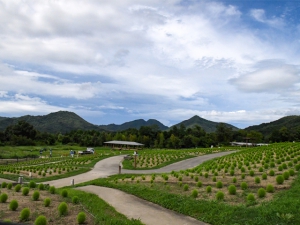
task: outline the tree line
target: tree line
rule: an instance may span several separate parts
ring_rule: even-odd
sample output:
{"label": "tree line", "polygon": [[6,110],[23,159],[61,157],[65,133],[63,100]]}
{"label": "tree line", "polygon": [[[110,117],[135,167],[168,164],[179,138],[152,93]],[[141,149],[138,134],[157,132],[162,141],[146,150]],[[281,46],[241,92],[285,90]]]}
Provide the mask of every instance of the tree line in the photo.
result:
{"label": "tree line", "polygon": [[173,127],[166,131],[161,131],[156,125],[150,126],[143,126],[139,129],[132,128],[118,132],[99,131],[91,130],[86,131],[82,130],[75,130],[64,134],[58,133],[54,134],[50,133],[37,131],[32,125],[25,121],[19,121],[18,123],[7,127],[4,132],[0,132],[0,145],[24,146],[35,145],[43,145],[70,144],[84,146],[91,146],[95,147],[104,145],[104,142],[113,140],[138,142],[143,144],[147,147],[154,148],[173,148],[177,149],[182,148],[191,148],[230,145],[230,142],[245,142],[246,138],[254,143],[267,142],[275,142],[298,141],[300,136],[300,129],[295,132],[294,130],[289,131],[285,126],[278,130],[273,130],[272,134],[266,137],[259,132],[242,130],[234,131],[222,123],[218,124],[215,132],[210,133],[206,132],[200,126],[196,125],[191,128],[187,128],[183,125]]}

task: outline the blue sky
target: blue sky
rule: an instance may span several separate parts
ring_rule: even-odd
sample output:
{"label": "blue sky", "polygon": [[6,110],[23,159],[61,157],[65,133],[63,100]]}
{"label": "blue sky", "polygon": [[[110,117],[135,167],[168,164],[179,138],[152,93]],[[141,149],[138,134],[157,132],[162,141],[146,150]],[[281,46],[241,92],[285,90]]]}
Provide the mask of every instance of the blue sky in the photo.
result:
{"label": "blue sky", "polygon": [[26,115],[43,115],[61,110],[72,111],[93,124],[119,124],[136,119],[156,119],[169,126],[196,115],[212,121],[229,123],[241,128],[275,120],[287,115],[300,115],[300,85],[300,1],[269,0],[255,1],[214,1],[144,0],[104,1],[100,0],[74,1],[66,0],[54,1],[20,1],[0,0],[0,116],[11,117]]}

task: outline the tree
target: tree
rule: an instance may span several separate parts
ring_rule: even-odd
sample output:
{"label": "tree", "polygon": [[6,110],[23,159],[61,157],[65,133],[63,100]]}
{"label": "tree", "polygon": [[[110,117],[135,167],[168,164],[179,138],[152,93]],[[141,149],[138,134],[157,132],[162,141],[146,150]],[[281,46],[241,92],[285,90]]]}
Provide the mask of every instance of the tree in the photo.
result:
{"label": "tree", "polygon": [[216,128],[217,128],[216,132],[217,140],[219,143],[226,143],[230,142],[232,135],[232,129],[228,127],[223,123],[219,123]]}

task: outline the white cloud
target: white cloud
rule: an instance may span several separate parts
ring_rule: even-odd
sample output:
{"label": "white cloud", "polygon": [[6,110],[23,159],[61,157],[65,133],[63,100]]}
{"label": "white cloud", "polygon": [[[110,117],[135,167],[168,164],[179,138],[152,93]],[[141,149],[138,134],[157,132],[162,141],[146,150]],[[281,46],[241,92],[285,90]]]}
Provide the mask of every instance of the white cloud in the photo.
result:
{"label": "white cloud", "polygon": [[281,18],[274,17],[272,18],[267,18],[265,11],[266,10],[260,9],[252,9],[250,12],[250,14],[253,18],[259,22],[264,23],[270,26],[278,28],[282,28],[285,24],[283,19]]}

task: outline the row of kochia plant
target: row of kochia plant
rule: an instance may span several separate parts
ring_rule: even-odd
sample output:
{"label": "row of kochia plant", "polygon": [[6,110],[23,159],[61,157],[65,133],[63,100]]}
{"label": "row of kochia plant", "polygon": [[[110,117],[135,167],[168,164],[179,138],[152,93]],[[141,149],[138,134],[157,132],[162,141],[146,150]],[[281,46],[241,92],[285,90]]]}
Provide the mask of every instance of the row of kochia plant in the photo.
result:
{"label": "row of kochia plant", "polygon": [[133,158],[132,161],[132,166],[134,166],[136,159],[136,168],[150,168],[159,166],[161,164],[170,162],[176,160],[183,160],[187,158],[199,156],[206,154],[211,154],[209,153],[224,151],[228,150],[229,149],[221,148],[196,148],[196,149],[174,150],[142,150],[138,151],[138,155],[135,160]]}
{"label": "row of kochia plant", "polygon": [[[20,183],[13,187],[13,184],[4,182],[1,185],[0,204],[7,202],[9,197],[7,193],[5,193],[5,187],[9,190],[13,189],[16,192],[22,192],[22,196],[27,196],[31,198],[31,201],[40,201],[40,192],[45,191],[49,191],[52,195],[56,194],[56,188],[53,186],[46,186],[42,183],[38,184],[32,181],[28,185],[22,187]],[[34,220],[34,225],[46,225],[48,220],[44,215],[39,215],[35,218],[31,218],[31,209],[25,206],[20,212],[19,217],[19,221],[12,221],[9,219],[4,219],[5,222],[24,222]],[[57,216],[64,216],[68,215],[68,205],[64,200],[57,206]],[[84,224],[86,220],[86,212],[79,212],[77,215],[77,224]],[[12,199],[9,203],[8,209],[12,211],[16,211],[19,206],[18,200]],[[44,207],[49,207],[51,204],[51,198],[47,197],[48,198],[43,199]],[[60,195],[64,198],[68,198],[68,190],[63,190]],[[72,199],[72,204],[79,204],[79,199],[76,195]],[[29,196],[30,190],[33,189],[33,193]],[[10,198],[16,198],[13,194]]]}
{"label": "row of kochia plant", "polygon": [[213,199],[224,200],[233,203],[241,203],[265,200],[265,197],[272,198],[272,194],[279,190],[288,188],[291,184],[295,176],[300,169],[300,145],[295,143],[290,144],[251,148],[204,163],[192,169],[178,171],[174,171],[170,174],[154,175],[156,174],[137,176],[133,175],[128,178],[119,179],[114,181],[116,183],[125,183],[129,185],[136,184],[148,185],[152,188],[162,188],[166,189],[172,193],[180,193],[186,195],[191,195],[197,199]]}

